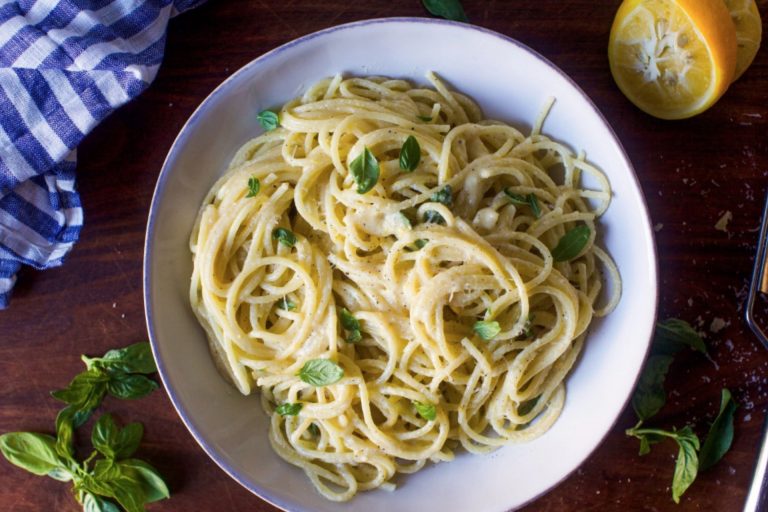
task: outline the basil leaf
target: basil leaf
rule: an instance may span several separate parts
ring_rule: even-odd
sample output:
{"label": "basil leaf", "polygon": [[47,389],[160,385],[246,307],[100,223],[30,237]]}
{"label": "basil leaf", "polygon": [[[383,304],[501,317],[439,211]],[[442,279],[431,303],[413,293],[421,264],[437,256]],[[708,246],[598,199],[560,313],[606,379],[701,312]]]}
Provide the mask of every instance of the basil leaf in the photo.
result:
{"label": "basil leaf", "polygon": [[107,482],[119,478],[121,474],[121,471],[112,458],[100,459],[96,461],[92,473],[95,478],[103,482]]}
{"label": "basil leaf", "polygon": [[113,448],[116,443],[118,432],[118,428],[111,414],[106,413],[99,417],[92,430],[91,441],[94,448],[106,457],[113,459],[115,458],[115,453]]}
{"label": "basil leaf", "polygon": [[249,191],[245,197],[248,198],[255,197],[259,193],[260,189],[260,182],[258,178],[251,176],[248,181],[248,187]]}
{"label": "basil leaf", "polygon": [[301,369],[298,374],[301,380],[315,387],[319,387],[333,384],[341,380],[344,375],[343,369],[337,364],[327,359],[313,359],[306,362]]}
{"label": "basil leaf", "polygon": [[399,162],[400,168],[406,171],[411,172],[417,168],[421,158],[421,149],[417,139],[411,135],[404,142],[400,151]]}
{"label": "basil leaf", "polygon": [[73,430],[86,422],[89,418],[92,412],[101,402],[106,391],[106,386],[104,382],[96,382],[87,389],[87,394],[79,398],[79,402],[71,404],[58,412],[56,419],[56,450],[64,458],[74,461]]}
{"label": "basil leaf", "polygon": [[652,445],[661,442],[663,439],[663,437],[655,434],[645,434],[638,436],[640,440],[640,446],[639,455],[641,456],[645,455],[650,452]]}
{"label": "basil leaf", "polygon": [[723,388],[721,396],[721,403],[718,415],[710,428],[701,450],[700,455],[700,470],[705,470],[717,463],[725,454],[730,449],[734,435],[734,418],[735,412],[738,406],[732,398],[730,391],[726,388]]}
{"label": "basil leaf", "polygon": [[371,190],[376,184],[378,180],[380,172],[379,165],[377,160],[370,150],[366,147],[363,152],[350,163],[350,171],[357,185],[357,194],[364,194]]}
{"label": "basil leaf", "polygon": [[697,453],[699,446],[699,440],[690,427],[686,426],[685,428],[677,432],[674,438],[679,446],[679,450],[674,472],[672,486],[672,492],[674,503],[679,503],[680,498],[697,477],[699,463]]}
{"label": "basil leaf", "polygon": [[501,332],[501,327],[497,321],[477,321],[473,327],[474,332],[478,334],[483,340],[488,341],[492,339],[496,336]]}
{"label": "basil leaf", "polygon": [[318,426],[314,423],[311,423],[307,429],[312,436],[317,437],[320,435],[320,430]]}
{"label": "basil leaf", "polygon": [[274,239],[288,247],[293,247],[296,243],[297,239],[293,232],[285,228],[277,228],[273,230],[272,237]]}
{"label": "basil leaf", "polygon": [[129,457],[137,450],[143,435],[143,426],[137,422],[127,424],[124,428],[120,429],[115,422],[112,416],[108,413],[101,416],[94,426],[91,439],[94,448],[107,457],[113,459],[121,459]]}
{"label": "basil leaf", "polygon": [[281,416],[294,416],[298,415],[304,405],[300,403],[293,403],[285,402],[276,407],[275,412]]}
{"label": "basil leaf", "polygon": [[445,219],[435,210],[427,210],[424,214],[424,222],[445,225],[446,223]]}
{"label": "basil leaf", "polygon": [[137,399],[146,396],[159,387],[157,383],[150,379],[142,375],[117,374],[111,379],[107,386],[107,390],[111,396],[123,399]]}
{"label": "basil leaf", "polygon": [[453,204],[453,194],[451,185],[446,185],[440,190],[434,193],[430,198],[430,202],[438,202],[450,208]]}
{"label": "basil leaf", "polygon": [[288,311],[292,311],[296,309],[296,304],[288,299],[287,297],[283,297],[278,303],[278,308],[283,309]]}
{"label": "basil leaf", "polygon": [[82,475],[82,476],[76,487],[78,491],[90,492],[96,495],[101,495],[99,496],[114,498],[114,491],[112,482],[107,481],[103,481],[94,476],[92,472]]}
{"label": "basil leaf", "polygon": [[521,206],[525,206],[530,205],[526,197],[526,196],[512,192],[508,189],[505,189],[504,192],[508,197],[513,204]]}
{"label": "basil leaf", "polygon": [[72,459],[74,452],[73,429],[74,431],[73,421],[73,417],[78,410],[75,406],[70,405],[59,412],[56,419],[56,450],[59,455],[68,459]]}
{"label": "basil leaf", "polygon": [[257,115],[257,119],[264,130],[268,132],[276,129],[280,125],[280,121],[279,114],[274,112],[270,110],[264,110]]}
{"label": "basil leaf", "polygon": [[468,19],[459,0],[422,0],[424,7],[432,14],[449,20],[467,22]]}
{"label": "basil leaf", "polygon": [[141,373],[146,374],[155,373],[157,370],[149,343],[145,342],[140,342],[123,348],[110,350],[100,358],[88,358],[84,356],[83,359],[89,367],[101,367],[113,371],[119,371],[127,373]]}
{"label": "basil leaf", "polygon": [[671,355],[675,354],[687,346],[696,351],[708,356],[707,348],[703,340],[690,324],[682,320],[675,318],[670,318],[663,322],[659,322],[656,326],[652,351],[659,354]]}
{"label": "basil leaf", "polygon": [[434,421],[436,418],[436,408],[434,404],[416,401],[412,401],[412,402],[416,409],[418,414],[424,419],[430,421]]}
{"label": "basil leaf", "polygon": [[530,207],[534,215],[538,219],[541,215],[541,210],[537,195],[530,193],[524,196],[510,191],[509,189],[505,189],[504,192],[513,204],[521,206],[526,206]]}
{"label": "basil leaf", "polygon": [[645,436],[644,436],[640,438],[640,444],[639,455],[641,456],[645,455],[650,452],[650,444],[648,440]]}
{"label": "basil leaf", "polygon": [[109,376],[105,374],[100,369],[93,368],[77,374],[70,383],[67,388],[51,392],[51,396],[67,404],[81,404],[87,402],[89,397],[93,390],[94,386],[109,380]]}
{"label": "basil leaf", "polygon": [[111,502],[106,500],[91,493],[86,492],[83,501],[84,512],[120,512],[120,508]]}
{"label": "basil leaf", "polygon": [[425,116],[417,115],[416,118],[426,123],[428,123],[432,121],[432,117],[428,116]]}
{"label": "basil leaf", "polygon": [[349,343],[354,344],[360,342],[362,339],[362,332],[359,330],[352,330],[354,331],[349,331],[349,333],[346,339],[346,342]]}
{"label": "basil leaf", "polygon": [[632,405],[639,419],[644,421],[655,415],[666,403],[666,393],[664,389],[664,382],[673,358],[669,356],[657,355],[659,356],[650,356],[641,374],[632,399]]}
{"label": "basil leaf", "polygon": [[340,312],[340,322],[343,328],[350,331],[361,330],[361,325],[358,319],[354,317],[350,311],[343,307]]}
{"label": "basil leaf", "polygon": [[55,468],[48,473],[47,472],[47,476],[53,479],[63,482],[68,482],[73,480],[73,475],[68,469],[60,468]]}
{"label": "basil leaf", "polygon": [[144,506],[146,499],[141,483],[134,477],[123,476],[110,482],[114,496],[118,503],[128,512],[145,512]]}
{"label": "basil leaf", "polygon": [[417,249],[422,249],[428,242],[428,240],[424,239],[417,239],[414,243]]}
{"label": "basil leaf", "polygon": [[535,314],[531,313],[526,320],[523,330],[515,339],[517,341],[522,341],[527,340],[533,338],[534,334],[533,327],[533,322],[535,319]]}
{"label": "basil leaf", "polygon": [[362,333],[360,321],[351,314],[346,308],[342,308],[339,316],[341,325],[348,333],[346,340],[349,343],[356,343],[362,340]]}
{"label": "basil leaf", "polygon": [[114,446],[115,456],[116,459],[123,459],[132,456],[138,448],[144,433],[144,428],[142,424],[138,422],[133,422],[128,424],[119,431],[116,442]]}
{"label": "basil leaf", "polygon": [[398,212],[400,220],[403,226],[404,226],[408,229],[412,229],[412,224],[410,220],[404,213],[400,212]]}
{"label": "basil leaf", "polygon": [[551,252],[553,259],[557,262],[562,262],[571,260],[579,256],[585,247],[589,240],[591,229],[586,225],[579,225],[569,231],[562,237],[557,245]]}
{"label": "basil leaf", "polygon": [[537,219],[541,217],[541,209],[536,194],[530,193],[527,197],[528,203],[534,215]]}
{"label": "basil leaf", "polygon": [[56,450],[56,440],[51,436],[42,434],[25,432],[14,432],[0,435],[0,451],[9,462],[36,475],[44,476],[58,468],[63,467],[63,462]]}
{"label": "basil leaf", "polygon": [[107,383],[103,382],[98,382],[91,387],[88,394],[83,402],[71,405],[67,408],[71,408],[71,419],[73,427],[78,427],[84,424],[90,418],[92,411],[100,405],[107,390]]}
{"label": "basil leaf", "polygon": [[518,407],[518,415],[523,416],[531,412],[534,408],[538,402],[542,395],[540,395],[532,399],[528,400],[521,403]]}
{"label": "basil leaf", "polygon": [[151,503],[162,499],[166,499],[170,497],[170,493],[168,488],[162,477],[154,467],[144,461],[136,459],[128,459],[118,462],[118,464],[124,474],[132,474],[136,476],[143,493],[146,503]]}

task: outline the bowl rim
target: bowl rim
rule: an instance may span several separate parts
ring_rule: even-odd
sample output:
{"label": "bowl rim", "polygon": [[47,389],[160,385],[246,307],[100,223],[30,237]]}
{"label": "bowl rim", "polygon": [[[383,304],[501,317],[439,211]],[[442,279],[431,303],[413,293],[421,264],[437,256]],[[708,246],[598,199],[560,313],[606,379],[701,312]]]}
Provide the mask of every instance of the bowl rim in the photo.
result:
{"label": "bowl rim", "polygon": [[[154,327],[153,304],[150,291],[152,278],[151,265],[153,251],[152,236],[159,202],[163,196],[170,171],[170,163],[176,159],[188,136],[189,129],[209,109],[213,99],[224,93],[229,83],[242,73],[267,61],[276,58],[289,49],[330,33],[372,25],[391,23],[404,23],[441,25],[477,32],[499,39],[520,49],[540,61],[567,81],[582,98],[613,137],[621,159],[628,170],[633,183],[638,192],[643,215],[646,220],[646,236],[651,246],[649,271],[651,278],[653,301],[653,325],[657,322],[659,301],[658,282],[658,249],[654,234],[650,226],[651,219],[646,198],[635,170],[623,145],[608,121],[592,100],[572,78],[546,57],[522,42],[494,30],[466,23],[427,17],[383,17],[349,22],[310,33],[287,42],[253,59],[234,72],[211,91],[200,103],[180,129],[163,162],[151,200],[146,229],[142,269],[143,273],[143,291],[145,319],[152,351],[162,383],[174,408],[189,432],[210,459],[231,478],[259,498],[284,511],[291,511],[291,505],[228,465],[201,433],[194,421],[187,413],[169,381],[165,365],[160,355]],[[623,406],[616,411],[609,427],[596,443],[573,468],[564,473],[561,478],[524,502],[516,505],[515,509],[521,508],[535,501],[565,481],[589,459],[612,431],[631,398],[631,392],[624,400]],[[651,328],[645,351],[644,360],[649,356],[653,332]],[[642,372],[643,364],[638,368],[631,390],[635,387]]]}

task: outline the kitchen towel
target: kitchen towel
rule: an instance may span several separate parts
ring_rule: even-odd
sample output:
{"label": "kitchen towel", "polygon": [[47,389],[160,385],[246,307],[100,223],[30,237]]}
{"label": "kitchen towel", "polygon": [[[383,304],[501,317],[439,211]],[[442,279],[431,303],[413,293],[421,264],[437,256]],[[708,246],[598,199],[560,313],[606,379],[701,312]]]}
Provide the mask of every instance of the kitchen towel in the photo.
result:
{"label": "kitchen towel", "polygon": [[134,98],[147,88],[156,75],[163,56],[168,20],[177,14],[200,4],[203,0],[0,0],[0,309],[7,307],[19,268],[24,264],[40,269],[58,266],[77,240],[83,223],[83,209],[75,186],[76,148],[86,134],[114,110]]}

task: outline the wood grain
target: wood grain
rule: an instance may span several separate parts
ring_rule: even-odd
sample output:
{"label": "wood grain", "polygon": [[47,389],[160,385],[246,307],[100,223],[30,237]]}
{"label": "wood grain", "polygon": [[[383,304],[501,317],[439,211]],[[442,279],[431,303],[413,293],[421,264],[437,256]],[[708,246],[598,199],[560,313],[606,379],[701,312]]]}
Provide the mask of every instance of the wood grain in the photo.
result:
{"label": "wood grain", "polygon": [[[573,78],[602,110],[625,146],[639,176],[657,231],[661,296],[659,318],[674,316],[689,320],[706,333],[713,361],[684,352],[672,366],[666,389],[673,390],[668,404],[653,423],[665,428],[690,423],[703,435],[717,410],[721,387],[730,387],[739,403],[734,446],[722,462],[699,477],[677,507],[669,494],[675,447],[661,444],[648,456],[637,456],[637,443],[622,433],[635,422],[631,409],[625,410],[609,436],[577,472],[525,509],[529,511],[653,511],[740,510],[746,495],[768,396],[768,352],[756,342],[742,320],[768,172],[768,52],[764,47],[751,68],[712,109],[691,120],[672,122],[657,121],[632,107],[611,80],[606,57],[607,36],[619,0],[467,0],[463,3],[472,22],[518,39],[543,54]],[[344,22],[386,16],[425,16],[419,0],[351,2],[308,0],[299,1],[233,0],[211,2],[170,22],[166,58],[157,79],[145,94],[104,121],[79,148],[79,185],[87,217],[80,241],[63,267],[42,272],[22,270],[10,310],[0,312],[0,431],[51,431],[58,405],[47,393],[62,386],[81,368],[80,353],[96,354],[146,338],[141,287],[141,264],[145,224],[154,184],[170,144],[191,112],[221,81],[255,57],[294,38]],[[154,463],[168,479],[174,498],[150,507],[157,511],[276,510],[235,483],[211,462],[186,431],[165,394],[159,391],[140,402],[106,402],[121,421],[143,420],[147,434],[139,455]],[[1,461],[0,511],[78,510],[67,485],[30,475]],[[713,227],[725,210],[734,213],[727,234]],[[716,334],[709,329],[716,317],[727,325]],[[768,0],[758,1],[761,11],[768,16]]]}

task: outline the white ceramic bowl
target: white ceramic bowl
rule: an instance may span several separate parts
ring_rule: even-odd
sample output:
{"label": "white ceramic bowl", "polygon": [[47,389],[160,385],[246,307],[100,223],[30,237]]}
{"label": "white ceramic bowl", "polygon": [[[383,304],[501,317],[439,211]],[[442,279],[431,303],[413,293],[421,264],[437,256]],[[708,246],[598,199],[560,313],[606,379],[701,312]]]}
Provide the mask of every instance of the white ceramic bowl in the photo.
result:
{"label": "white ceramic bowl", "polygon": [[[144,266],[146,316],[151,342],[163,382],[181,418],[208,455],[240,484],[277,506],[291,511],[456,511],[491,512],[518,507],[550,489],[580,465],[608,433],[628,399],[646,354],[654,323],[657,297],[655,248],[646,207],[630,162],[611,128],[586,95],[555,66],[529,48],[503,35],[473,26],[431,19],[399,19],[365,21],[336,27],[300,38],[252,61],[220,85],[193,114],[173,144],[159,178],[148,221]],[[567,401],[561,417],[548,433],[531,443],[506,447],[488,456],[459,455],[454,462],[428,466],[425,470],[399,478],[396,492],[377,491],[361,493],[345,505],[324,500],[301,471],[276,457],[267,440],[268,423],[256,396],[242,397],[219,376],[209,355],[203,332],[188,305],[188,287],[192,268],[187,240],[200,203],[239,145],[260,132],[255,113],[291,100],[316,80],[340,72],[352,75],[388,75],[423,82],[427,70],[434,70],[453,87],[477,100],[487,115],[528,129],[549,96],[558,99],[544,126],[544,133],[577,149],[585,149],[588,158],[607,173],[615,193],[614,201],[602,221],[603,242],[618,264],[624,281],[624,294],[616,311],[593,326],[583,355],[567,381]]]}

